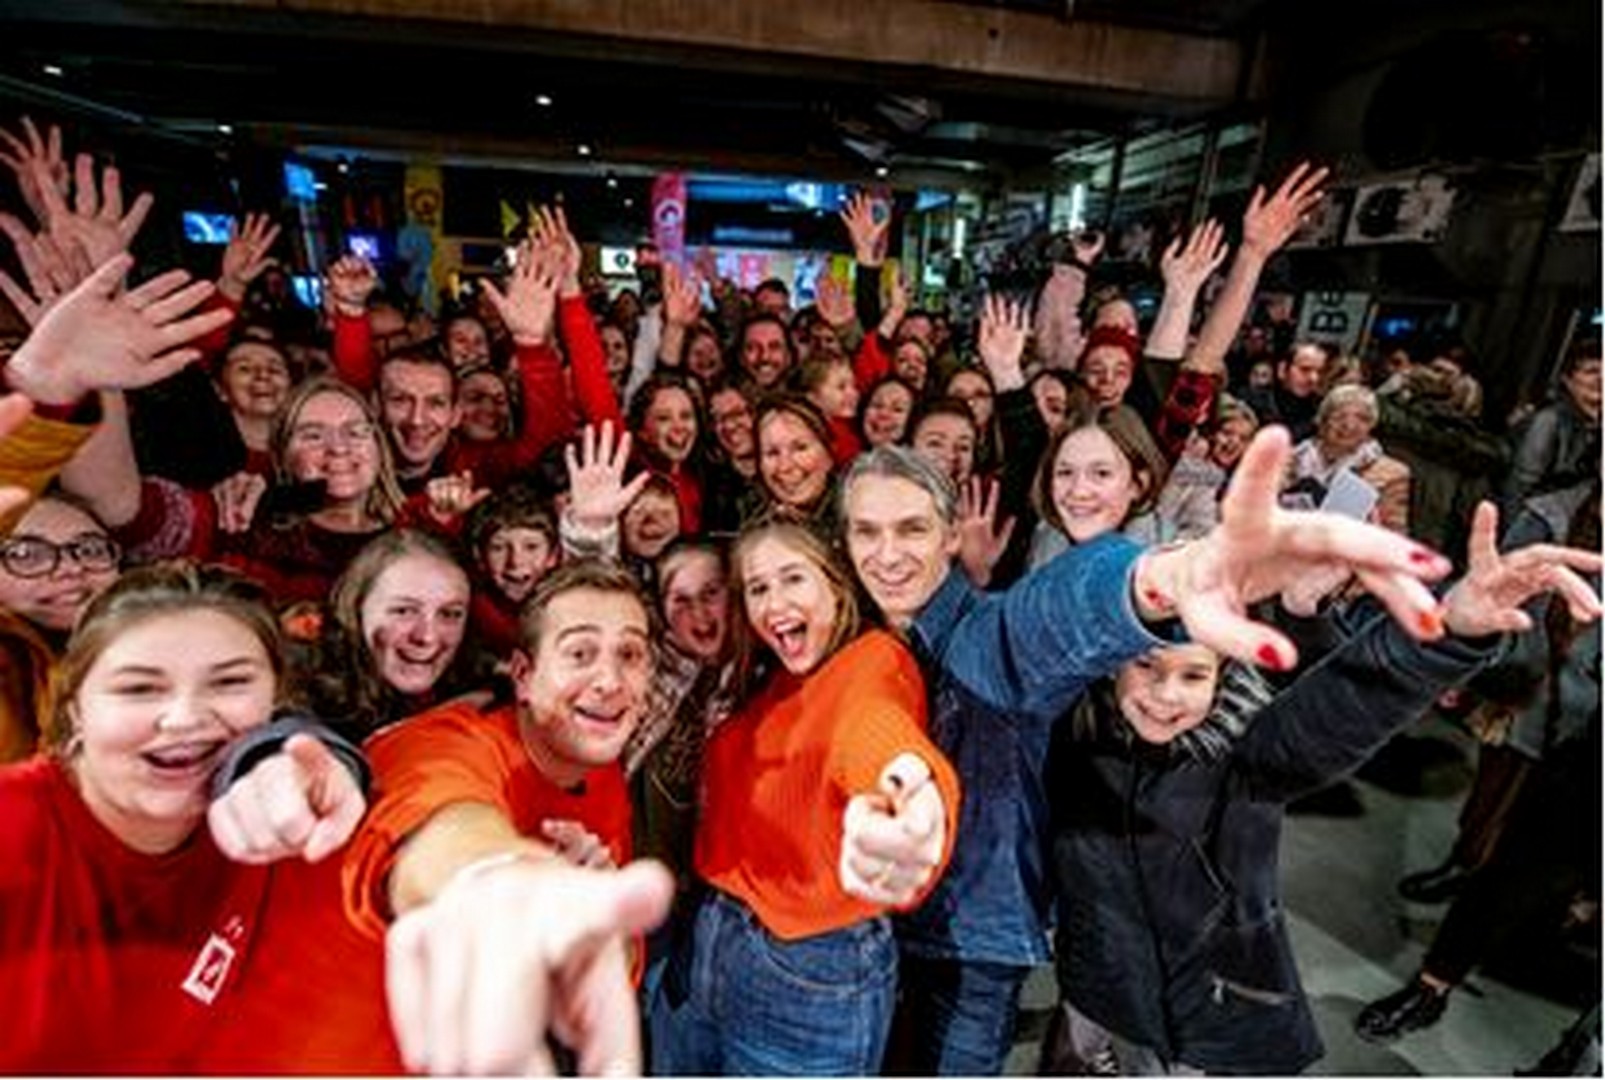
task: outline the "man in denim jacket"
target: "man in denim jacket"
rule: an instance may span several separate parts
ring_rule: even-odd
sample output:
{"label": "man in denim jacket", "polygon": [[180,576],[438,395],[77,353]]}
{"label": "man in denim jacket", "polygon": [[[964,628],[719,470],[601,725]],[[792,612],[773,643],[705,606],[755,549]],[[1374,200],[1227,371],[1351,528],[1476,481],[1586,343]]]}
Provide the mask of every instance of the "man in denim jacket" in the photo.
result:
{"label": "man in denim jacket", "polygon": [[1280,511],[1274,502],[1288,452],[1286,431],[1271,428],[1252,443],[1223,504],[1222,524],[1200,540],[1147,552],[1116,534],[1078,545],[1000,594],[980,593],[953,563],[961,546],[956,494],[947,479],[902,447],[878,448],[855,460],[840,489],[847,548],[856,573],[888,623],[911,643],[927,681],[931,736],[957,766],[965,793],[952,863],[924,905],[900,918],[901,999],[892,1042],[897,1057],[900,1031],[911,1035],[894,1067],[918,1074],[999,1074],[1011,1044],[1019,990],[1032,966],[1044,962],[1051,889],[1042,849],[1048,815],[1042,774],[1051,726],[1095,679],[1165,642],[1145,627],[1181,625],[1192,639],[1250,662],[1285,670],[1295,663],[1294,647],[1284,636],[1244,618],[1245,607],[1318,570],[1344,563],[1361,573],[1413,635],[1440,635],[1434,599],[1421,581],[1447,573],[1448,561],[1384,530],[1329,515]]}

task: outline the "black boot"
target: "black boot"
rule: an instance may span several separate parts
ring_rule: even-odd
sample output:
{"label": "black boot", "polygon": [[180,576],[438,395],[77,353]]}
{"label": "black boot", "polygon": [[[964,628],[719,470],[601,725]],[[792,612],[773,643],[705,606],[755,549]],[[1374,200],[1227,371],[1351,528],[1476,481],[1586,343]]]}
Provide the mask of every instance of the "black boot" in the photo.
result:
{"label": "black boot", "polygon": [[1354,1029],[1361,1038],[1374,1043],[1390,1043],[1404,1034],[1432,1026],[1441,1018],[1446,1008],[1448,991],[1437,992],[1417,978],[1400,990],[1365,1006],[1355,1018]]}

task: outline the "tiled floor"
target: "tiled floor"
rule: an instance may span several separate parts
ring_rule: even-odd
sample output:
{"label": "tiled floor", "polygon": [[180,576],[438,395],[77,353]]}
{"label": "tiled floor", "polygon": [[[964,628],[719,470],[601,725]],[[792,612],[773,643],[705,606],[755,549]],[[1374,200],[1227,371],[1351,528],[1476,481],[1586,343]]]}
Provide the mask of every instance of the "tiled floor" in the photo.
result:
{"label": "tiled floor", "polygon": [[[1486,973],[1473,974],[1469,990],[1457,991],[1441,1023],[1381,1048],[1355,1037],[1350,1022],[1363,1004],[1402,985],[1413,972],[1445,908],[1411,905],[1399,898],[1394,885],[1405,872],[1437,865],[1450,845],[1461,800],[1470,781],[1474,750],[1466,736],[1435,717],[1421,723],[1387,753],[1386,787],[1363,779],[1354,782],[1365,813],[1352,817],[1290,816],[1283,844],[1283,880],[1291,933],[1305,984],[1328,1053],[1308,1072],[1318,1075],[1501,1075],[1533,1065],[1577,1015],[1577,1008],[1507,984]],[[1022,1076],[1034,1070],[1038,1038],[1055,995],[1051,970],[1043,969],[1027,984],[1021,1037],[1008,1063],[1009,1073]]]}

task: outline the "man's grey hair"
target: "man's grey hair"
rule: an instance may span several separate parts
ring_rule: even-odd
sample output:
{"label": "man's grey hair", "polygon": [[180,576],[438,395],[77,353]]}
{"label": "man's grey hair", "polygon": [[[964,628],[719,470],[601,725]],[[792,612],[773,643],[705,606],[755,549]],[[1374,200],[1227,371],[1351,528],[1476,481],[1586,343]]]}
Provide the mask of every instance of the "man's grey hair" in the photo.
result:
{"label": "man's grey hair", "polygon": [[940,518],[946,526],[956,525],[958,514],[958,494],[952,480],[945,472],[911,449],[901,446],[887,445],[866,450],[852,461],[843,478],[839,490],[840,519],[845,524],[848,519],[848,498],[855,483],[866,475],[906,480],[931,495]]}

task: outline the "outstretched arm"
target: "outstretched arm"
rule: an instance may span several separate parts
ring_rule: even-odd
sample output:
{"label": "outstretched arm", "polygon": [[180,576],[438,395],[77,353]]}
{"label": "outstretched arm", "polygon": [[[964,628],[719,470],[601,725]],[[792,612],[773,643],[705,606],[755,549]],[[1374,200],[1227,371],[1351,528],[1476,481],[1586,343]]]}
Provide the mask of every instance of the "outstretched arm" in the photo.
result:
{"label": "outstretched arm", "polygon": [[1269,198],[1262,187],[1255,187],[1243,219],[1243,237],[1224,286],[1204,322],[1193,349],[1184,363],[1187,367],[1211,373],[1225,374],[1225,357],[1245,317],[1266,262],[1290,239],[1303,219],[1324,196],[1322,185],[1330,170],[1305,163],[1298,165]]}
{"label": "outstretched arm", "polygon": [[1593,621],[1601,615],[1600,597],[1580,575],[1599,572],[1602,561],[1599,553],[1539,543],[1502,553],[1496,548],[1497,512],[1485,501],[1475,512],[1468,549],[1468,571],[1444,596],[1442,620],[1446,636],[1430,644],[1415,640],[1387,620],[1378,619],[1333,651],[1274,699],[1238,748],[1243,761],[1253,766],[1245,774],[1257,797],[1287,798],[1322,784],[1362,763],[1397,729],[1422,715],[1443,690],[1462,683],[1500,655],[1505,634],[1532,632],[1532,620],[1522,606],[1540,595],[1554,593],[1579,621]]}

